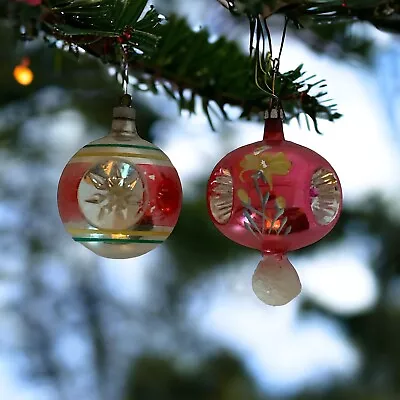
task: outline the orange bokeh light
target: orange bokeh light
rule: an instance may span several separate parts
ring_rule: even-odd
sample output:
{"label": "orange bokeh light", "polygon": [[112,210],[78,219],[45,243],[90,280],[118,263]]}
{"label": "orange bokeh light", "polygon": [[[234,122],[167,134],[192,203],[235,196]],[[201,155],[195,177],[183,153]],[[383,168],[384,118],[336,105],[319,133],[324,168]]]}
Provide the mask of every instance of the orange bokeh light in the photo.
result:
{"label": "orange bokeh light", "polygon": [[34,75],[30,68],[29,69],[29,64],[30,62],[28,58],[24,58],[21,62],[21,64],[15,67],[13,73],[15,80],[20,84],[24,86],[30,85],[33,81]]}

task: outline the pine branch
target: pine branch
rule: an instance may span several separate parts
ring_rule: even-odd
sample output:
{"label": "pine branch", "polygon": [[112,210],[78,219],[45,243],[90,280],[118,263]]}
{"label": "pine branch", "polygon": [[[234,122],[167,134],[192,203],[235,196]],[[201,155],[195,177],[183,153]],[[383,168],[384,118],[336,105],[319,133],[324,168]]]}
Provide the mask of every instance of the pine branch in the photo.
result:
{"label": "pine branch", "polygon": [[400,0],[310,0],[306,1],[298,0],[230,0],[229,2],[225,0],[217,0],[235,15],[246,15],[254,17],[261,15],[267,18],[273,14],[278,13],[284,14],[295,23],[299,26],[303,26],[310,27],[316,24],[329,24],[339,22],[367,21],[379,29],[389,32],[396,33],[400,33]]}
{"label": "pine branch", "polygon": [[[263,111],[268,105],[270,96],[258,90],[254,80],[254,61],[241,52],[235,44],[222,39],[214,43],[210,43],[207,31],[193,32],[184,21],[172,16],[167,24],[160,25],[161,18],[153,8],[141,18],[147,0],[125,0],[117,8],[114,0],[45,0],[41,21],[40,29],[73,46],[79,46],[105,62],[120,66],[122,57],[121,43],[128,49],[131,72],[138,80],[136,88],[143,91],[143,86],[155,93],[162,91],[176,100],[181,110],[195,111],[196,98],[200,98],[204,111],[210,121],[214,106],[226,119],[225,105],[240,106],[243,111],[241,117],[246,118],[260,117]],[[299,118],[302,113],[311,117],[318,132],[317,119],[324,118],[332,121],[341,116],[335,110],[335,106],[324,101],[325,87],[322,81],[312,84],[307,80],[302,67],[277,76],[277,93],[282,99],[288,119]],[[294,17],[303,6],[303,19],[307,16],[329,19],[335,14],[326,12],[334,6],[340,11],[347,8],[362,10],[375,4],[376,0],[367,0],[362,7],[349,0],[345,8],[337,1],[296,2],[287,0],[281,9]],[[272,76],[270,73],[266,78],[267,87],[271,86]],[[275,1],[274,6],[282,6],[283,2]],[[311,96],[315,88],[320,91]],[[271,6],[273,2],[264,1]],[[264,69],[270,70],[270,65]]]}
{"label": "pine branch", "polygon": [[377,28],[392,33],[400,33],[400,0],[347,0],[347,2],[343,1],[325,1],[320,3],[317,7],[313,8],[312,4],[299,6],[297,12],[300,15],[299,20],[303,25],[308,26],[313,23],[324,24],[339,22],[343,22],[360,21],[369,22]]}
{"label": "pine branch", "polygon": [[[153,7],[140,19],[146,0],[125,0],[123,10],[116,9],[114,0],[45,0],[38,28],[46,33],[47,37],[62,40],[75,52],[78,46],[107,63],[120,67],[124,55],[121,50],[122,45],[127,49],[130,73],[137,78],[136,88],[150,90],[156,93],[163,92],[176,101],[180,109],[194,113],[198,100],[202,105],[203,109],[211,124],[213,120],[211,115],[216,113],[224,118],[228,118],[226,106],[239,106],[242,110],[241,119],[262,118],[264,110],[268,107],[271,94],[259,90],[254,78],[255,61],[241,51],[236,43],[222,38],[211,44],[207,30],[193,31],[183,19],[171,16],[166,23],[160,24],[162,19]],[[301,114],[306,114],[311,118],[317,131],[317,118],[323,118],[332,121],[340,117],[334,106],[323,101],[323,91],[312,95],[310,90],[319,86],[304,83],[304,72],[300,66],[297,70],[277,75],[277,94],[281,99],[285,108],[287,119],[299,118]],[[272,85],[272,74],[263,78]],[[24,6],[18,3],[17,8]],[[142,38],[150,38],[147,42]]]}
{"label": "pine branch", "polygon": [[159,14],[152,7],[140,20],[140,18],[149,0],[124,0],[120,1],[110,0],[68,0],[46,0],[45,14],[42,20],[45,28],[53,34],[74,42],[78,37],[78,45],[82,41],[87,44],[106,38],[110,39],[110,46],[122,42],[130,52],[137,52],[149,55],[156,48],[159,37],[152,32],[160,22]]}
{"label": "pine branch", "polygon": [[[131,56],[129,60],[131,74],[137,78],[136,89],[141,90],[145,87],[155,93],[163,92],[178,103],[180,109],[195,113],[196,98],[200,98],[203,110],[212,124],[211,111],[218,109],[222,117],[227,118],[225,105],[238,106],[243,110],[240,118],[248,119],[255,118],[260,119],[268,106],[271,95],[260,90],[256,84],[254,76],[255,60],[242,53],[237,44],[222,38],[211,44],[208,33],[205,29],[195,32],[187,25],[186,21],[175,16],[170,16],[168,23],[157,27],[157,35],[161,38],[151,57],[143,57]],[[319,85],[305,82],[303,69],[301,65],[296,70],[277,75],[276,93],[281,99],[285,108],[287,119],[299,118],[301,114],[306,114],[311,118],[317,131],[317,117],[332,121],[342,116],[335,111],[335,105],[324,104],[323,97],[326,93],[321,91],[313,95],[309,93]],[[92,54],[108,62],[118,64],[117,54],[104,51],[104,43],[100,41],[83,47]],[[265,78],[272,87],[272,73]],[[271,71],[272,66],[270,62],[267,70]],[[319,88],[324,89],[320,81]]]}
{"label": "pine branch", "polygon": [[366,64],[371,64],[373,57],[375,44],[372,38],[362,36],[353,31],[350,24],[343,22],[336,22],[334,25],[330,24],[326,25],[322,24],[313,26],[309,29],[303,29],[298,31],[298,37],[309,47],[315,52],[320,53],[324,53],[330,57],[342,60],[348,58],[357,59]]}

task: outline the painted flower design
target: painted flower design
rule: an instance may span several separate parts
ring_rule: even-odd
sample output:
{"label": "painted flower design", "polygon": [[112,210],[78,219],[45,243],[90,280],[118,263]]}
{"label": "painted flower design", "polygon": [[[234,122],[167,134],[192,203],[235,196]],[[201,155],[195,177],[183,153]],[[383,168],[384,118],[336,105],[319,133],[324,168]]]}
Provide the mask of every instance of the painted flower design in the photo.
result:
{"label": "painted flower design", "polygon": [[293,228],[288,223],[288,218],[285,214],[286,200],[282,195],[275,198],[274,207],[268,207],[268,203],[271,201],[269,192],[263,193],[259,185],[257,180],[254,180],[260,200],[260,207],[252,205],[250,197],[245,189],[238,189],[237,194],[243,205],[243,226],[256,237],[261,241],[263,240],[265,235],[269,235],[273,234],[278,235],[289,235]]}
{"label": "painted flower design", "polygon": [[258,171],[262,174],[269,185],[271,190],[273,187],[273,176],[276,175],[283,176],[288,174],[291,168],[291,161],[287,159],[287,158],[283,152],[275,153],[261,153],[254,151],[253,153],[246,155],[240,164],[242,170],[240,174],[240,179],[244,182],[243,175],[246,171]]}
{"label": "painted flower design", "polygon": [[250,204],[251,201],[249,196],[247,192],[243,189],[239,189],[237,193],[238,196],[241,201],[246,204]]}
{"label": "painted flower design", "polygon": [[282,196],[278,196],[275,201],[276,205],[277,208],[280,209],[285,209],[286,207],[286,199]]}
{"label": "painted flower design", "polygon": [[104,229],[126,229],[137,221],[137,219],[142,210],[143,206],[144,188],[143,183],[136,169],[131,165],[125,162],[117,160],[112,160],[99,164],[87,172],[82,181],[78,196],[82,210],[87,218],[95,226]]}

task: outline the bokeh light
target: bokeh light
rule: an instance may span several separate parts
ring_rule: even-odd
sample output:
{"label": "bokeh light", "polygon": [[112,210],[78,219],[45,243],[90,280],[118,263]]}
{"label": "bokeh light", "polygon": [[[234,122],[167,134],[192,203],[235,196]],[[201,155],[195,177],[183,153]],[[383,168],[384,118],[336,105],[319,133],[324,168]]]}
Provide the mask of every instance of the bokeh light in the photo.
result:
{"label": "bokeh light", "polygon": [[34,75],[32,71],[29,67],[30,62],[29,58],[24,58],[19,65],[15,66],[13,74],[15,79],[20,85],[27,86],[31,84],[34,78]]}

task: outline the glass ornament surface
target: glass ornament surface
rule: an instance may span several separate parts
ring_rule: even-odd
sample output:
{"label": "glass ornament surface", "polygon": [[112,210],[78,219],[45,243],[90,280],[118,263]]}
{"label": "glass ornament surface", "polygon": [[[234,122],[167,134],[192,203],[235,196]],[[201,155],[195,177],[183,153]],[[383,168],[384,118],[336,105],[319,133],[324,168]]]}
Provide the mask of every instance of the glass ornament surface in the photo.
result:
{"label": "glass ornament surface", "polygon": [[[283,272],[279,275],[280,268],[289,268],[290,263],[285,256],[287,252],[299,249],[317,242],[331,231],[339,219],[342,207],[342,190],[337,174],[327,160],[312,150],[284,139],[282,119],[278,118],[266,118],[263,140],[258,142],[243,146],[226,155],[213,169],[207,187],[207,199],[209,214],[216,228],[227,237],[239,244],[261,251],[264,258],[253,281],[253,286],[259,298],[271,305],[286,304],[290,295],[296,296],[301,289],[301,282],[296,283],[297,273]],[[286,282],[290,289],[283,293],[282,279],[291,279],[292,283]],[[272,285],[278,286],[274,292]]]}
{"label": "glass ornament surface", "polygon": [[[342,205],[342,193],[340,183],[333,168],[322,156],[303,146],[284,140],[283,136],[279,139],[269,139],[269,129],[279,129],[280,120],[266,120],[266,135],[263,141],[243,146],[226,155],[216,166],[211,174],[207,188],[207,194],[209,213],[215,225],[225,236],[242,245],[259,250],[265,253],[284,253],[302,248],[318,241],[332,229],[338,220]],[[224,197],[220,183],[221,176],[231,175],[233,197],[229,217],[222,222],[215,217],[215,199]]]}
{"label": "glass ornament surface", "polygon": [[128,229],[139,221],[143,214],[143,207],[146,201],[146,193],[143,181],[138,171],[135,166],[124,161],[116,159],[111,159],[95,165],[86,172],[81,181],[78,188],[78,203],[85,217],[90,224],[99,229],[120,230]]}
{"label": "glass ornament surface", "polygon": [[214,178],[212,190],[210,193],[209,200],[210,211],[213,216],[218,223],[223,224],[228,223],[229,220],[232,213],[233,203],[233,182],[232,177],[228,169],[220,169],[217,174],[214,175]]}
{"label": "glass ornament surface", "polygon": [[169,158],[157,147],[139,137],[136,130],[134,110],[126,105],[114,108],[114,117],[110,134],[85,146],[74,155],[65,167],[60,179],[58,189],[58,204],[60,216],[65,228],[75,240],[102,257],[123,259],[143,255],[165,241],[172,232],[179,217],[182,201],[182,190],[179,177]]}
{"label": "glass ornament surface", "polygon": [[341,198],[340,192],[336,189],[337,187],[338,178],[333,171],[322,168],[313,173],[310,190],[311,206],[313,212],[318,223],[322,225],[328,225],[335,219],[340,210]]}

